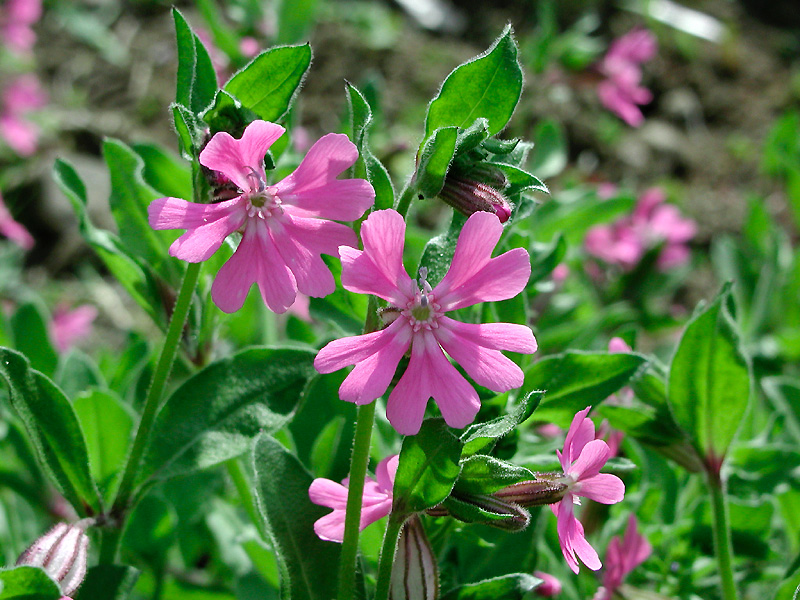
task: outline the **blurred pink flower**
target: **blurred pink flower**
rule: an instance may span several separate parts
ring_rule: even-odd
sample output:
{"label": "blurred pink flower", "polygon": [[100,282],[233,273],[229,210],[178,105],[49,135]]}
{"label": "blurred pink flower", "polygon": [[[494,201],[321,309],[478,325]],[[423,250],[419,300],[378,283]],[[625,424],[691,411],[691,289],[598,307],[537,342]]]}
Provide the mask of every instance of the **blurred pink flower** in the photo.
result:
{"label": "blurred pink flower", "polygon": [[582,525],[574,515],[573,504],[580,504],[579,496],[605,504],[611,504],[619,502],[623,499],[625,490],[624,484],[616,475],[599,473],[610,456],[609,446],[603,441],[595,439],[595,428],[592,420],[586,417],[591,407],[588,407],[575,415],[566,436],[563,453],[556,451],[565,475],[559,481],[568,487],[561,501],[550,506],[557,518],[557,529],[562,552],[568,565],[577,574],[579,570],[578,558],[590,569],[598,570],[602,565],[594,548],[586,541]]}
{"label": "blurred pink flower", "polygon": [[253,36],[244,36],[239,43],[239,49],[243,56],[250,58],[255,57],[261,51],[261,45]]}
{"label": "blurred pink flower", "polygon": [[47,97],[42,89],[36,76],[32,74],[26,74],[12,80],[2,93],[2,109],[0,109],[0,134],[14,151],[21,156],[30,156],[36,151],[38,143],[39,129],[36,125],[25,118],[26,114],[43,107],[47,101]]}
{"label": "blurred pink flower", "polygon": [[632,214],[613,223],[594,226],[588,231],[584,240],[584,247],[588,253],[610,264],[617,265],[627,272],[636,266],[648,249],[662,245],[657,261],[658,270],[667,271],[683,264],[690,258],[691,252],[688,243],[696,235],[696,226],[693,220],[683,217],[676,206],[665,203],[666,196],[660,188],[648,188],[639,198]]}
{"label": "blurred pink flower", "polygon": [[562,590],[562,584],[556,577],[550,574],[539,571],[535,571],[533,575],[538,578],[543,580],[543,583],[535,589],[535,594],[542,597],[552,597],[560,594]]}
{"label": "blurred pink flower", "polygon": [[[346,479],[340,484],[325,478],[316,478],[309,488],[309,499],[315,504],[331,508],[333,512],[317,520],[314,525],[314,532],[323,540],[341,543],[344,536],[346,509],[348,490],[348,480]],[[376,469],[376,481],[366,476],[362,500],[360,530],[386,516],[391,512],[393,497],[393,487],[399,459],[399,455],[393,455],[381,460]]]}
{"label": "blurred pink flower", "polygon": [[599,588],[593,600],[611,600],[626,576],[635,568],[642,563],[650,556],[652,549],[648,542],[637,530],[637,522],[634,515],[630,515],[625,533],[622,540],[618,537],[614,537],[609,543],[606,554],[606,566],[603,581],[603,586]]}
{"label": "blurred pink flower", "polygon": [[565,263],[559,263],[553,270],[551,276],[555,284],[562,284],[566,280],[569,275],[570,271],[569,266]]}
{"label": "blurred pink flower", "polygon": [[80,340],[90,335],[94,321],[98,313],[96,307],[89,305],[82,305],[70,310],[66,304],[59,304],[54,310],[50,326],[50,331],[55,345],[58,351],[65,352]]}
{"label": "blurred pink flower", "polygon": [[207,51],[213,67],[215,71],[217,78],[219,84],[227,80],[230,74],[229,70],[230,60],[227,54],[218,48],[215,44],[212,35],[205,28],[197,27],[193,30]]}
{"label": "blurred pink flower", "polygon": [[640,85],[642,73],[639,65],[654,57],[657,49],[657,42],[652,33],[644,29],[636,29],[614,41],[599,66],[599,71],[608,78],[599,84],[597,90],[598,96],[604,106],[616,114],[631,126],[640,126],[644,118],[638,106],[649,103],[652,99],[652,93]]}
{"label": "blurred pink flower", "polygon": [[414,435],[419,431],[428,400],[433,396],[448,426],[461,429],[473,421],[481,405],[477,392],[450,362],[444,352],[463,367],[477,384],[499,392],[521,387],[524,374],[515,363],[503,355],[500,350],[527,353],[535,352],[537,345],[531,330],[523,325],[499,323],[465,324],[445,316],[446,312],[482,302],[504,300],[515,296],[523,290],[530,276],[530,259],[524,248],[513,249],[495,258],[490,256],[504,229],[495,215],[478,211],[468,218],[460,234],[449,271],[433,290],[426,281],[427,271],[420,269],[419,285],[407,275],[402,263],[405,229],[403,217],[393,209],[372,212],[361,228],[364,252],[347,247],[340,248],[343,287],[352,292],[378,295],[391,305],[382,315],[393,319],[387,329],[332,341],[317,354],[315,366],[320,373],[329,373],[350,365],[356,365],[340,387],[340,399],[366,405],[383,394],[394,376],[398,363],[411,346],[410,363],[387,400],[387,416],[394,428],[403,435]]}
{"label": "blurred pink flower", "polygon": [[7,0],[0,11],[0,32],[5,46],[18,53],[23,53],[31,50],[36,40],[36,36],[31,26],[41,18],[42,10],[42,0]]}
{"label": "blurred pink flower", "polygon": [[230,200],[214,204],[198,204],[171,197],[156,199],[148,208],[150,225],[155,229],[187,229],[170,247],[170,255],[189,262],[205,261],[217,251],[226,237],[237,231],[242,232],[242,238],[235,253],[219,271],[211,289],[212,299],[221,310],[230,314],[241,308],[252,284],[257,283],[265,304],[274,312],[283,313],[295,302],[298,291],[309,296],[322,297],[335,291],[334,277],[321,258],[322,253],[335,255],[340,246],[356,246],[357,240],[352,228],[330,220],[352,221],[359,218],[374,202],[374,189],[363,179],[335,179],[338,175],[355,162],[359,152],[344,134],[327,134],[315,143],[293,173],[276,184],[267,185],[263,159],[267,150],[286,130],[278,124],[255,120],[246,129],[239,140],[224,132],[217,133],[201,152],[199,159],[202,165],[227,177],[239,188],[239,195]]}
{"label": "blurred pink flower", "polygon": [[14,242],[23,249],[28,250],[32,248],[34,244],[34,239],[24,226],[17,222],[10,213],[3,200],[2,196],[0,196],[0,233]]}

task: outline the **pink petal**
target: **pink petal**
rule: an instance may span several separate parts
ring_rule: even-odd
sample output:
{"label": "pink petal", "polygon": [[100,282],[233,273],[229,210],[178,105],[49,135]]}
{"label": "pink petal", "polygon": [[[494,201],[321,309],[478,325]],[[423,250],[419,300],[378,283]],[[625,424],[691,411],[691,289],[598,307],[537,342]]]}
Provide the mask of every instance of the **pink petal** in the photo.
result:
{"label": "pink petal", "polygon": [[318,519],[314,524],[314,530],[316,534],[320,539],[339,543],[343,542],[346,515],[345,510],[334,510],[333,512]]}
{"label": "pink petal", "polygon": [[621,338],[617,337],[613,337],[609,342],[608,347],[608,353],[627,353],[632,351],[631,347]]}
{"label": "pink petal", "polygon": [[[577,458],[569,468],[567,474],[573,477],[578,481],[593,477],[598,474],[600,470],[605,464],[611,455],[610,450],[605,441],[596,439],[592,439],[582,447]],[[576,451],[576,444],[573,440],[572,455],[574,458]]]}
{"label": "pink petal", "polygon": [[336,482],[323,478],[318,478],[313,480],[309,488],[309,499],[315,504],[335,509],[344,509],[346,506],[348,492],[348,488]]}
{"label": "pink petal", "polygon": [[[479,271],[475,272],[468,280],[463,282],[459,287],[452,287],[450,281],[446,281],[448,276],[434,289],[434,295],[444,311],[454,310],[482,302],[499,301],[514,297],[524,289],[530,276],[530,259],[527,251],[521,248],[515,248],[492,259]],[[491,214],[489,213],[473,213],[477,214]]]}
{"label": "pink petal", "polygon": [[601,473],[577,483],[573,489],[575,494],[603,504],[613,504],[619,502],[623,499],[625,491],[625,486],[621,479],[615,475]]}
{"label": "pink petal", "polygon": [[463,323],[445,316],[439,319],[440,328],[444,327],[449,331],[473,344],[496,350],[502,350],[523,353],[534,353],[537,349],[537,343],[529,327],[517,324],[497,323],[487,323],[479,324]]}
{"label": "pink petal", "polygon": [[360,530],[362,530],[371,524],[386,516],[391,512],[392,504],[392,498],[391,497],[385,497],[380,503],[372,504],[363,504],[360,519]]}
{"label": "pink petal", "polygon": [[34,239],[24,226],[14,220],[0,195],[0,233],[14,242],[23,249],[28,250],[34,246]]}
{"label": "pink petal", "polygon": [[394,454],[385,458],[378,464],[376,471],[376,477],[379,487],[391,495],[393,488],[395,477],[399,462],[399,455]]}
{"label": "pink petal", "polygon": [[360,229],[365,251],[346,248],[339,249],[342,262],[342,285],[351,292],[376,295],[399,307],[404,308],[408,301],[413,298],[417,287],[405,271],[402,260],[404,247],[405,223],[402,217],[396,211],[390,210],[372,212]]}
{"label": "pink petal", "polygon": [[584,446],[590,441],[595,440],[595,430],[593,422],[586,417],[591,408],[590,406],[575,414],[568,430],[564,445],[564,451],[561,463],[565,474],[569,469],[571,464],[580,454]]}
{"label": "pink petal", "polygon": [[579,564],[574,554],[572,543],[572,539],[575,534],[575,529],[573,523],[574,519],[571,498],[568,494],[556,505],[551,506],[557,516],[557,530],[562,553],[568,565],[573,572],[577,574],[579,571]]}
{"label": "pink petal", "polygon": [[156,230],[171,229],[187,229],[186,233],[180,236],[170,247],[170,255],[189,262],[200,262],[206,260],[216,252],[226,237],[243,226],[247,217],[245,201],[240,197],[218,204],[200,204],[188,202],[178,198],[167,197],[154,200],[148,207],[149,224]]}
{"label": "pink petal", "polygon": [[484,347],[470,339],[462,336],[448,327],[448,323],[443,319],[439,321],[440,326],[433,334],[444,349],[477,383],[494,391],[501,392],[516,388],[521,387],[524,380],[524,376],[519,366],[496,350]]}
{"label": "pink petal", "polygon": [[411,329],[403,323],[404,319],[398,319],[395,323],[399,323],[395,332],[385,338],[386,344],[375,353],[356,364],[354,368],[341,385],[339,395],[342,400],[354,402],[359,405],[368,403],[383,395],[394,377],[399,362],[408,349],[411,338]]}
{"label": "pink petal", "polygon": [[214,135],[200,154],[199,159],[201,164],[210,169],[221,172],[230,178],[243,192],[252,189],[252,169],[263,179],[264,177],[263,159],[269,147],[286,131],[282,126],[269,122],[257,120],[248,125],[240,139],[235,139],[226,132],[220,132]]}
{"label": "pink petal", "polygon": [[38,144],[39,129],[33,124],[15,115],[8,114],[0,117],[0,130],[8,145],[19,155],[25,157],[30,156],[36,152]]}
{"label": "pink petal", "polygon": [[503,230],[503,226],[495,215],[487,212],[476,212],[469,217],[460,232],[450,269],[441,283],[442,289],[456,288],[464,284],[485,266],[491,258],[492,253],[499,240]]}
{"label": "pink petal", "polygon": [[332,219],[350,221],[357,219],[374,203],[375,192],[369,182],[362,179],[336,180],[336,177],[351,166],[358,157],[358,150],[346,135],[330,133],[320,138],[311,148],[295,171],[272,188],[283,201],[303,211],[302,216],[322,216]]}
{"label": "pink petal", "polygon": [[271,310],[277,313],[285,312],[294,301],[297,289],[294,277],[280,255],[267,231],[266,225],[262,219],[249,219],[241,241],[235,253],[219,271],[212,286],[211,292],[214,303],[224,312],[231,313],[241,308],[253,283],[258,283],[263,300]]}
{"label": "pink petal", "polygon": [[629,518],[628,524],[623,538],[621,552],[625,558],[624,562],[625,566],[625,572],[627,573],[646,560],[652,552],[652,548],[645,537],[640,534],[637,530],[637,524],[635,516],[632,514]]}

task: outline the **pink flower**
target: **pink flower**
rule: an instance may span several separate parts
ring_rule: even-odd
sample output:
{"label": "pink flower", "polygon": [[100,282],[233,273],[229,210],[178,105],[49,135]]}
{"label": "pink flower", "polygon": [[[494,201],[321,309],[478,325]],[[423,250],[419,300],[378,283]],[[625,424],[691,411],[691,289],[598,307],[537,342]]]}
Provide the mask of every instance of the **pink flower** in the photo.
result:
{"label": "pink flower", "polygon": [[343,134],[328,134],[316,142],[294,172],[277,184],[267,185],[263,159],[267,150],[285,131],[280,125],[263,121],[253,121],[238,140],[223,132],[216,134],[202,151],[199,158],[201,164],[228,177],[239,189],[238,196],[217,204],[198,204],[171,197],[154,200],[148,208],[150,225],[155,229],[187,229],[170,247],[170,255],[189,262],[204,261],[214,254],[228,235],[240,230],[242,237],[235,254],[218,272],[211,291],[213,301],[223,311],[231,313],[241,308],[252,284],[257,283],[265,303],[273,312],[284,313],[295,301],[298,290],[308,296],[322,297],[335,291],[334,278],[320,257],[322,253],[335,255],[339,246],[355,246],[357,241],[354,231],[345,225],[327,219],[351,221],[360,217],[374,201],[374,191],[367,181],[360,179],[337,180],[337,176],[355,162],[358,155],[356,147]]}
{"label": "pink flower", "polygon": [[440,283],[432,290],[425,279],[427,274],[421,268],[419,285],[406,274],[402,263],[405,223],[401,215],[391,209],[372,213],[361,228],[364,252],[346,247],[340,248],[343,287],[353,292],[377,295],[391,304],[382,314],[393,321],[383,330],[331,342],[318,353],[314,365],[320,373],[329,373],[350,365],[356,365],[339,389],[340,399],[366,405],[383,394],[391,382],[400,360],[411,346],[409,366],[388,398],[387,417],[397,431],[404,435],[415,435],[419,430],[429,397],[434,397],[448,426],[461,429],[473,421],[481,405],[476,391],[448,360],[443,350],[479,384],[495,391],[506,391],[523,385],[523,373],[517,365],[501,354],[500,350],[528,353],[535,352],[537,345],[531,330],[523,325],[498,323],[482,324],[465,324],[445,316],[446,312],[482,302],[509,299],[522,291],[530,275],[530,258],[524,249],[513,249],[495,258],[491,254],[504,228],[495,215],[478,211],[468,218],[459,237],[450,269]]}
{"label": "pink flower", "polygon": [[36,110],[45,105],[47,98],[40,85],[38,80],[34,75],[28,74],[14,79],[2,92],[2,112],[0,112],[0,133],[12,149],[21,156],[30,156],[37,150],[39,131],[37,126],[26,119],[26,114]]}
{"label": "pink flower", "polygon": [[626,221],[620,221],[610,225],[598,225],[591,228],[585,236],[584,247],[588,253],[610,264],[618,265],[625,270],[630,270],[640,261],[645,252],[645,248],[640,237]]}
{"label": "pink flower", "polygon": [[616,114],[631,126],[640,126],[644,118],[638,106],[649,103],[652,99],[652,93],[640,85],[642,74],[639,65],[651,59],[656,53],[657,45],[655,37],[647,30],[637,29],[614,41],[600,64],[599,71],[608,78],[599,84],[597,90],[598,96],[604,106]]}
{"label": "pink flower", "polygon": [[563,453],[557,452],[564,474],[560,481],[568,486],[563,499],[550,506],[557,517],[557,529],[562,552],[569,567],[577,574],[579,570],[578,558],[591,570],[598,570],[602,565],[594,548],[586,541],[582,524],[578,520],[573,511],[573,504],[580,504],[579,497],[583,497],[606,504],[617,503],[623,499],[625,489],[622,481],[615,475],[598,473],[610,456],[610,450],[605,441],[595,439],[595,428],[593,422],[586,416],[591,407],[588,407],[575,415],[566,436]]}
{"label": "pink flower", "polygon": [[634,515],[630,515],[624,537],[621,541],[619,537],[614,537],[609,543],[606,554],[606,568],[603,579],[603,586],[599,588],[593,600],[611,600],[615,592],[622,583],[627,574],[643,562],[650,556],[652,549],[648,542],[637,530],[637,522]]}
{"label": "pink flower", "polygon": [[28,250],[32,248],[34,244],[34,239],[24,226],[19,223],[12,217],[1,196],[0,197],[0,233],[14,242],[23,249]]}
{"label": "pink flower", "polygon": [[255,57],[261,51],[261,45],[253,36],[244,36],[239,43],[239,50],[244,57],[250,58]]}
{"label": "pink flower", "polygon": [[41,18],[42,10],[41,0],[7,0],[0,14],[0,31],[5,45],[15,52],[22,53],[31,51],[37,37],[31,27]]}
{"label": "pink flower", "polygon": [[562,584],[556,577],[550,574],[539,571],[535,571],[533,575],[538,578],[543,580],[544,582],[535,589],[535,594],[544,597],[552,597],[560,594],[562,590]]}
{"label": "pink flower", "polygon": [[[309,499],[315,504],[332,508],[333,512],[317,520],[314,525],[314,532],[323,540],[341,543],[344,536],[345,518],[348,490],[347,478],[340,484],[325,478],[316,478],[309,488]],[[391,512],[393,497],[393,487],[399,459],[399,455],[393,455],[382,460],[376,468],[376,481],[366,476],[362,500],[360,530],[386,516]]]}
{"label": "pink flower", "polygon": [[82,305],[70,310],[65,304],[59,304],[54,311],[50,325],[50,332],[58,351],[65,352],[78,341],[90,335],[93,323],[97,316],[98,312],[94,306],[88,305]]}

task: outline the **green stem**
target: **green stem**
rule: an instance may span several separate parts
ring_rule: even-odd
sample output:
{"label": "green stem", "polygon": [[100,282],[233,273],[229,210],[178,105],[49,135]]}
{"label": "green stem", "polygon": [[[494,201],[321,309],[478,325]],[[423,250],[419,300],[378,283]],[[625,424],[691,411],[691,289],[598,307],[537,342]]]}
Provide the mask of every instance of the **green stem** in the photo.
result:
{"label": "green stem", "polygon": [[724,479],[719,471],[709,471],[708,476],[708,481],[712,502],[712,512],[715,550],[721,579],[722,594],[723,600],[737,600],[737,594],[733,570],[733,556],[731,535],[728,518],[728,512],[726,500],[726,487]]}
{"label": "green stem", "polygon": [[116,517],[123,518],[130,505],[142,458],[148,444],[165,386],[168,380],[186,321],[194,292],[200,273],[202,263],[190,263],[187,268],[169,324],[163,347],[156,366],[151,384],[146,397],[141,417],[134,440],[111,513]]}
{"label": "green stem", "polygon": [[256,499],[252,492],[252,485],[246,475],[239,458],[234,458],[227,461],[226,465],[229,475],[235,486],[240,497],[242,503],[251,520],[264,540],[268,539],[264,524],[257,507]]}
{"label": "green stem", "polygon": [[396,206],[395,210],[405,217],[411,204],[417,193],[416,187],[409,182],[401,194]]}
{"label": "green stem", "polygon": [[98,564],[114,564],[116,561],[116,555],[122,533],[121,527],[105,527],[101,529],[99,557]]}
{"label": "green stem", "polygon": [[340,559],[338,595],[338,600],[352,600],[355,593],[355,580],[363,490],[369,456],[370,444],[374,420],[376,401],[358,407],[355,435],[349,477],[348,496],[346,508],[345,528]]}
{"label": "green stem", "polygon": [[392,570],[397,544],[402,527],[404,523],[404,519],[396,517],[396,513],[391,513],[386,528],[379,560],[377,585],[374,600],[388,600],[389,596]]}

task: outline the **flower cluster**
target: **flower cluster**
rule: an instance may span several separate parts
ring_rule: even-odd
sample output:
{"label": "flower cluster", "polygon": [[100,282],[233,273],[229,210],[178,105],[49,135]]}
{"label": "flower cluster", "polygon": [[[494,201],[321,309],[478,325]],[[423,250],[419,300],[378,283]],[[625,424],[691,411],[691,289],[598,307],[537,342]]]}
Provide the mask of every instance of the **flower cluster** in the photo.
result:
{"label": "flower cluster", "polygon": [[585,248],[588,253],[610,264],[616,265],[627,271],[634,268],[649,249],[661,246],[657,261],[657,267],[664,272],[683,264],[691,257],[688,242],[692,240],[696,233],[696,226],[693,220],[683,217],[677,207],[665,203],[665,194],[660,188],[650,188],[641,195],[632,214],[611,224],[594,226],[587,232],[584,243]]}
{"label": "flower cluster", "polygon": [[[320,539],[342,543],[344,535],[346,510],[348,491],[348,480],[346,479],[340,484],[325,478],[316,478],[309,487],[309,498],[313,503],[333,509],[333,512],[317,520],[314,525],[314,530]],[[393,455],[381,460],[376,469],[376,480],[366,477],[363,491],[360,530],[388,515],[391,511],[393,499],[393,487],[399,459],[399,455]]]}
{"label": "flower cluster", "polygon": [[409,366],[389,396],[386,415],[397,431],[404,435],[415,435],[419,430],[429,398],[434,397],[448,426],[461,429],[473,421],[480,406],[477,392],[447,359],[445,351],[480,385],[499,392],[521,387],[524,375],[517,365],[501,354],[500,350],[528,353],[535,352],[537,345],[531,330],[523,325],[498,323],[466,324],[447,317],[445,313],[481,302],[504,300],[517,295],[526,286],[530,273],[530,258],[524,249],[514,249],[492,259],[491,254],[504,228],[492,213],[476,212],[466,222],[459,237],[450,269],[440,283],[432,290],[422,269],[418,281],[411,280],[403,267],[405,224],[402,216],[393,210],[373,212],[361,228],[364,251],[340,247],[343,286],[353,292],[376,295],[391,304],[382,314],[391,323],[383,330],[330,342],[317,355],[314,366],[322,373],[329,373],[350,365],[356,365],[340,387],[340,399],[364,405],[380,397],[390,384],[400,360],[411,347]]}
{"label": "flower cluster", "polygon": [[597,90],[598,97],[604,106],[617,115],[628,124],[635,127],[641,125],[644,118],[638,106],[649,103],[652,99],[652,93],[640,85],[642,77],[640,65],[654,57],[657,49],[657,43],[653,34],[646,29],[636,29],[614,41],[599,65],[599,70],[607,78],[599,84]]}
{"label": "flower cluster", "polygon": [[5,46],[16,53],[25,53],[31,50],[36,40],[36,35],[32,27],[42,17],[42,0],[7,0],[0,9],[0,32]]}
{"label": "flower cluster", "polygon": [[36,76],[32,74],[26,74],[13,79],[5,88],[2,93],[2,106],[0,110],[0,133],[8,145],[13,150],[19,155],[25,157],[33,155],[38,147],[39,128],[27,118],[28,114],[44,106],[47,101],[47,97],[42,89]]}
{"label": "flower cluster", "polygon": [[295,302],[298,291],[309,296],[321,297],[332,293],[336,287],[333,276],[321,257],[321,253],[336,255],[340,246],[355,246],[358,240],[350,227],[330,220],[352,221],[359,218],[374,202],[374,189],[363,179],[337,179],[338,175],[354,163],[358,155],[357,147],[343,134],[328,134],[316,142],[294,172],[281,181],[271,185],[267,183],[263,159],[267,150],[286,131],[281,125],[263,121],[253,121],[238,140],[223,131],[215,135],[200,154],[199,160],[202,165],[230,180],[238,189],[233,198],[217,204],[200,204],[170,197],[154,200],[148,208],[150,225],[155,229],[187,229],[170,247],[170,255],[191,262],[205,261],[214,254],[229,235],[240,231],[242,237],[235,253],[219,271],[212,286],[212,299],[221,310],[231,313],[241,308],[252,284],[257,283],[264,301],[271,310],[278,313],[284,312]]}

